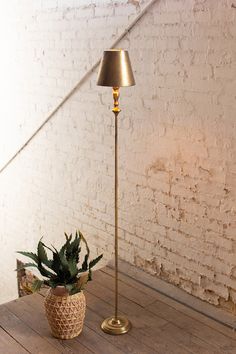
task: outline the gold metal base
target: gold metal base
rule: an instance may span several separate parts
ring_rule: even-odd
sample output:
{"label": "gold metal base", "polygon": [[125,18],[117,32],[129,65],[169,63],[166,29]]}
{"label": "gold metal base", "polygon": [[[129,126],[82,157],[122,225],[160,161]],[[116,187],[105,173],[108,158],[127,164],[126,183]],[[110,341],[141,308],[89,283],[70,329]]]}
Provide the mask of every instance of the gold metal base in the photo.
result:
{"label": "gold metal base", "polygon": [[113,335],[118,335],[127,333],[131,328],[131,324],[129,320],[124,317],[122,317],[118,316],[117,319],[113,316],[104,320],[101,325],[101,328],[105,333]]}

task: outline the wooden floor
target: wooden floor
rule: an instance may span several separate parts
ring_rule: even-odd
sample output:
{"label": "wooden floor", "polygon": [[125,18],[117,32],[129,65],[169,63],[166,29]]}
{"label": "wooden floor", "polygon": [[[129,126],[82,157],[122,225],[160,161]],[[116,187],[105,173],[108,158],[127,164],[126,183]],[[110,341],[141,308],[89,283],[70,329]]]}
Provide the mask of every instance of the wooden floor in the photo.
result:
{"label": "wooden floor", "polygon": [[86,291],[87,307],[85,324],[82,334],[74,340],[59,341],[51,336],[44,313],[43,304],[43,296],[39,294],[31,295],[0,306],[0,354],[24,354],[28,353],[41,354],[72,353],[87,354],[91,353],[104,354],[127,354],[131,353],[140,354],[185,354],[189,353],[204,354],[236,354],[236,334],[226,327],[186,307],[123,275],[120,275],[120,312],[125,315],[132,321],[133,327],[128,334],[121,336],[111,336],[104,333],[100,330],[100,323],[104,318],[113,314],[113,287],[114,283],[113,272],[107,268],[94,273],[94,281],[89,283]]}

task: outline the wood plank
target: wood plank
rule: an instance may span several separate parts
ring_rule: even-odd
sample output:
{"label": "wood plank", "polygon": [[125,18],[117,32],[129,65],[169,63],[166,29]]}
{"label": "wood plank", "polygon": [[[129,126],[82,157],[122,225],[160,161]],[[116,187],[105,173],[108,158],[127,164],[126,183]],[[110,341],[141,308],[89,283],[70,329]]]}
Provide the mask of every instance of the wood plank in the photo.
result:
{"label": "wood plank", "polygon": [[215,348],[215,350],[221,350],[221,353],[229,353],[236,354],[236,342],[232,339],[217,331],[209,327],[204,324],[199,322],[184,314],[170,307],[162,302],[156,301],[155,303],[148,306],[147,309],[153,313],[157,314],[159,316],[169,320],[173,324],[183,330],[203,340],[208,343],[211,348]]}
{"label": "wood plank", "polygon": [[60,354],[61,352],[54,347],[29,327],[22,321],[16,316],[8,310],[6,306],[0,306],[0,325],[4,330],[27,350],[31,353],[36,354],[43,354],[47,353],[54,354]]}
{"label": "wood plank", "polygon": [[[156,300],[158,300],[158,297],[159,293],[155,290],[149,287],[124,274],[119,272],[118,274],[119,282],[120,283],[121,282],[143,293],[148,296],[155,301]],[[114,278],[114,269],[110,268],[108,266],[98,270],[94,275],[95,277],[98,271],[106,274],[109,275]]]}
{"label": "wood plank", "polygon": [[[225,346],[226,341],[231,343],[231,347],[234,348],[232,340],[221,333],[219,333],[219,337],[220,337],[217,344],[209,338],[214,338],[218,332],[217,332],[211,328],[206,326],[191,318],[179,312],[176,320],[171,322],[177,327],[178,326],[184,330],[183,334],[190,338],[191,336],[198,337],[198,339],[195,338],[195,342],[192,343],[192,349],[188,344],[187,348],[194,351],[198,353],[200,351],[196,351],[196,342],[200,343],[198,344],[199,350],[206,348],[204,341],[208,344],[208,350],[212,350],[212,344],[216,351],[220,349],[221,351],[226,349]],[[103,272],[99,271],[94,278],[94,282],[93,287],[97,289],[97,293],[99,294],[99,290],[98,285],[101,289],[101,285],[104,289],[103,294],[105,297],[107,302],[112,303],[112,296],[111,292],[114,287],[111,276]],[[166,321],[170,321],[172,312],[177,310],[173,309],[161,302],[156,301],[154,304],[159,303],[159,307],[160,309],[158,313],[156,311],[152,311],[153,304],[146,306],[146,316],[148,313],[150,318],[150,312],[151,312],[166,320]],[[179,326],[178,317],[185,316],[186,320],[186,323],[188,323],[188,317],[189,319],[189,324],[194,324],[194,328],[199,328],[200,332],[190,330],[192,325],[187,325],[183,327]],[[120,295],[120,300],[123,301],[124,297]],[[202,326],[205,326],[204,330],[202,330]],[[165,311],[168,310],[168,313]],[[105,290],[106,295],[104,293]]]}
{"label": "wood plank", "polygon": [[[94,342],[98,341],[102,347],[102,341],[100,337],[100,336],[102,332],[101,330],[97,331],[99,333],[94,333],[97,332],[87,327],[86,318],[85,319],[85,324],[83,330],[83,331],[79,336],[72,340],[68,341],[65,341],[70,345],[71,345],[71,341],[74,341],[77,345],[78,352],[81,353],[80,349],[83,345],[89,352],[90,353],[97,353],[97,348],[98,347],[94,346]],[[103,348],[106,348],[107,353],[109,354],[108,350],[112,353],[117,354],[115,353],[119,354],[123,353],[111,343],[111,345],[107,339],[109,338],[104,337],[103,340]],[[37,313],[42,312],[40,313],[44,315],[43,308],[43,303],[44,299],[43,296],[38,295],[39,298],[33,300],[35,303],[34,305],[37,309]],[[76,346],[73,342],[73,348],[76,348]],[[32,301],[32,295],[31,297],[30,301]]]}
{"label": "wood plank", "polygon": [[196,311],[193,309],[175,301],[175,300],[168,298],[166,299],[162,299],[162,303],[164,301],[166,304],[175,309],[196,320],[219,332],[232,339],[235,340],[236,336],[235,330],[232,329],[212,319],[201,313]]}
{"label": "wood plank", "polygon": [[[136,306],[137,314],[135,315],[130,312],[122,312],[122,305],[120,306],[121,310],[119,313],[127,316],[132,322],[133,327],[129,334],[139,341],[141,339],[143,343],[150,349],[150,353],[161,354],[167,353],[170,354],[188,354],[192,352],[175,342],[158,328],[158,320],[155,326],[155,317],[151,313],[149,317],[139,313],[138,306],[134,304]],[[89,287],[89,291],[86,292],[86,296],[88,308],[89,308],[100,316],[105,318],[111,315],[114,311],[114,307],[105,301],[106,297],[106,293],[100,294],[104,296],[104,300],[100,298],[98,299],[95,294],[91,293],[91,287]]]}
{"label": "wood plank", "polygon": [[77,341],[85,345],[91,350],[95,353],[118,354],[124,354],[124,352],[119,349],[111,343],[108,341],[102,336],[85,325],[83,331],[76,339]]}
{"label": "wood plank", "polygon": [[[138,289],[134,292],[134,287],[131,286],[122,280],[119,274],[119,287],[118,289],[120,294],[143,307],[145,307],[154,302],[158,299],[154,296],[148,293],[149,292],[142,291],[142,289]],[[108,278],[109,275],[110,277],[110,287],[113,291],[114,289],[114,271],[107,271],[108,268],[105,268],[103,272],[103,269],[95,272],[94,275],[94,279],[98,280],[101,284],[104,278],[106,282]]]}
{"label": "wood plank", "polygon": [[[84,353],[79,349],[83,346],[89,348],[87,351],[95,353],[97,353],[97,344],[95,347],[94,343],[99,343],[100,347],[106,348],[107,354],[111,353],[115,353],[120,354],[125,352],[120,351],[119,347],[115,345],[115,341],[110,340],[115,337],[113,337],[103,334],[99,327],[93,324],[92,329],[87,324],[88,312],[87,308],[86,313],[85,324],[82,333],[78,337],[74,339],[69,341],[65,341],[71,346],[71,341],[74,341],[73,348],[75,349],[77,344],[77,349],[79,353]],[[30,302],[37,311],[37,314],[40,314],[40,316],[44,316],[43,305],[44,300],[42,296],[38,295],[33,295],[35,296],[31,296],[24,298],[28,302]]]}
{"label": "wood plank", "polygon": [[25,349],[18,343],[4,330],[0,326],[0,353],[9,354],[28,354],[29,352]]}
{"label": "wood plank", "polygon": [[[124,352],[126,354],[140,354],[140,352],[143,354],[150,354],[150,348],[144,345],[141,341],[136,338],[134,338],[128,333],[124,336],[112,336],[108,335],[101,330],[100,325],[104,317],[99,315],[92,311],[87,307],[86,312],[85,322],[87,327],[88,327],[96,332],[108,341]],[[42,293],[43,297],[46,293],[44,292]]]}
{"label": "wood plank", "polygon": [[[216,330],[229,337],[236,340],[236,336],[234,331],[210,318],[170,298],[160,293],[129,277],[123,274],[119,274],[120,283],[125,283],[136,291],[140,291],[148,294],[157,300],[162,302],[171,307],[183,313],[199,322],[203,323],[211,328]],[[104,273],[113,277],[115,272],[110,268],[106,267],[99,271]]]}
{"label": "wood plank", "polygon": [[[68,341],[60,340],[57,339],[52,336],[50,330],[45,314],[43,304],[43,298],[39,294],[36,294],[24,297],[17,300],[10,302],[6,305],[7,308],[43,338],[57,349],[62,353],[69,354],[79,353],[82,354],[90,354],[93,353],[81,344],[80,346],[77,341],[73,339]],[[35,321],[35,313],[37,317],[37,321]]]}
{"label": "wood plank", "polygon": [[[134,324],[137,323],[139,327],[146,328],[147,324],[150,327],[160,327],[166,324],[168,321],[151,313],[139,305],[120,295],[119,298],[119,305],[120,309],[123,313],[127,313]],[[105,282],[101,284],[94,280],[88,284],[86,290],[86,294],[88,292],[94,294],[98,298],[105,301],[107,303],[113,305],[114,303],[114,292],[109,289],[109,284],[105,283]],[[113,310],[111,314],[115,311]]]}
{"label": "wood plank", "polygon": [[[163,302],[168,305],[183,313],[192,318],[216,330],[233,339],[235,339],[235,331],[216,321],[193,309],[157,291],[122,273],[119,273],[120,282],[124,283],[135,289],[144,293],[154,298],[159,301]],[[114,270],[109,267],[105,267],[99,271],[101,271],[113,277],[114,275]]]}
{"label": "wood plank", "polygon": [[201,339],[195,336],[190,333],[186,332],[181,329],[170,323],[161,328],[161,330],[168,333],[168,336],[176,341],[180,344],[180,343],[185,347],[189,348],[190,349],[192,353],[199,354],[223,354],[222,350],[220,349],[216,349],[211,346],[209,346],[209,344],[205,342]]}
{"label": "wood plank", "polygon": [[103,316],[99,315],[93,311],[88,307],[87,306],[86,313],[86,325],[98,333],[104,338],[108,341],[113,344],[120,349],[123,353],[128,354],[150,354],[150,348],[148,347],[143,343],[141,338],[138,339],[133,337],[130,333],[130,332],[125,335],[121,336],[114,336],[108,335],[101,330],[100,326],[104,318]]}
{"label": "wood plank", "polygon": [[44,299],[42,295],[31,295],[0,306],[0,344],[0,353],[9,354],[24,354],[28,353],[39,354],[52,354],[56,353],[71,354],[99,354],[196,354],[236,354],[236,335],[222,325],[200,314],[169,298],[122,274],[119,283],[119,313],[125,315],[131,320],[133,327],[129,333],[123,336],[111,336],[104,333],[100,328],[101,321],[114,313],[114,272],[108,268],[94,272],[94,281],[88,284],[86,293],[87,307],[84,329],[80,336],[74,339],[63,341],[52,337],[45,315],[43,304]]}

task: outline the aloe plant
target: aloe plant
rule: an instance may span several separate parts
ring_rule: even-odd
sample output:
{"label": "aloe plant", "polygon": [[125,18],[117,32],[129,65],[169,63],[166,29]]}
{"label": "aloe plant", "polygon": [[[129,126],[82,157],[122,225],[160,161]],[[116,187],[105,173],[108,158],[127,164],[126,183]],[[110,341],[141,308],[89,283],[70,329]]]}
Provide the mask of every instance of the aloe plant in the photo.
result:
{"label": "aloe plant", "polygon": [[[32,291],[34,292],[40,289],[43,284],[54,288],[58,286],[65,286],[70,295],[80,292],[83,289],[87,282],[92,280],[92,269],[99,261],[103,256],[102,254],[93,260],[89,261],[90,251],[87,242],[80,231],[76,232],[75,237],[69,236],[65,233],[66,241],[59,251],[54,247],[50,248],[43,243],[41,238],[39,242],[38,241],[37,251],[36,253],[20,251],[18,253],[31,259],[31,262],[23,264],[23,268],[34,267],[38,269],[44,280],[35,280],[32,286]],[[82,262],[80,262],[81,242],[82,241],[86,249],[86,253]],[[48,258],[47,250],[52,253],[52,259]]]}

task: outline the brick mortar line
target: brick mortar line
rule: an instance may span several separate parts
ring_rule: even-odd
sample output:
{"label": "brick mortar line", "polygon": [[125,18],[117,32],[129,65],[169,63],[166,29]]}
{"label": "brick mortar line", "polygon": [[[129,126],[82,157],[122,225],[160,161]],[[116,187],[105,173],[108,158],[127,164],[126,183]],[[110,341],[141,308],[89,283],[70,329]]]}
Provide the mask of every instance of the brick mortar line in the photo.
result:
{"label": "brick mortar line", "polygon": [[[99,58],[95,64],[89,69],[79,81],[66,95],[61,101],[51,112],[47,117],[35,131],[25,142],[7,162],[0,168],[0,175],[15,159],[28,145],[34,138],[42,129],[54,116],[59,110],[73,95],[77,90],[90,76],[98,66],[100,63],[101,58]],[[158,0],[151,0],[150,2],[140,13],[130,24],[116,40],[114,41],[110,47],[111,49],[116,47],[116,45],[134,28],[137,23]]]}

